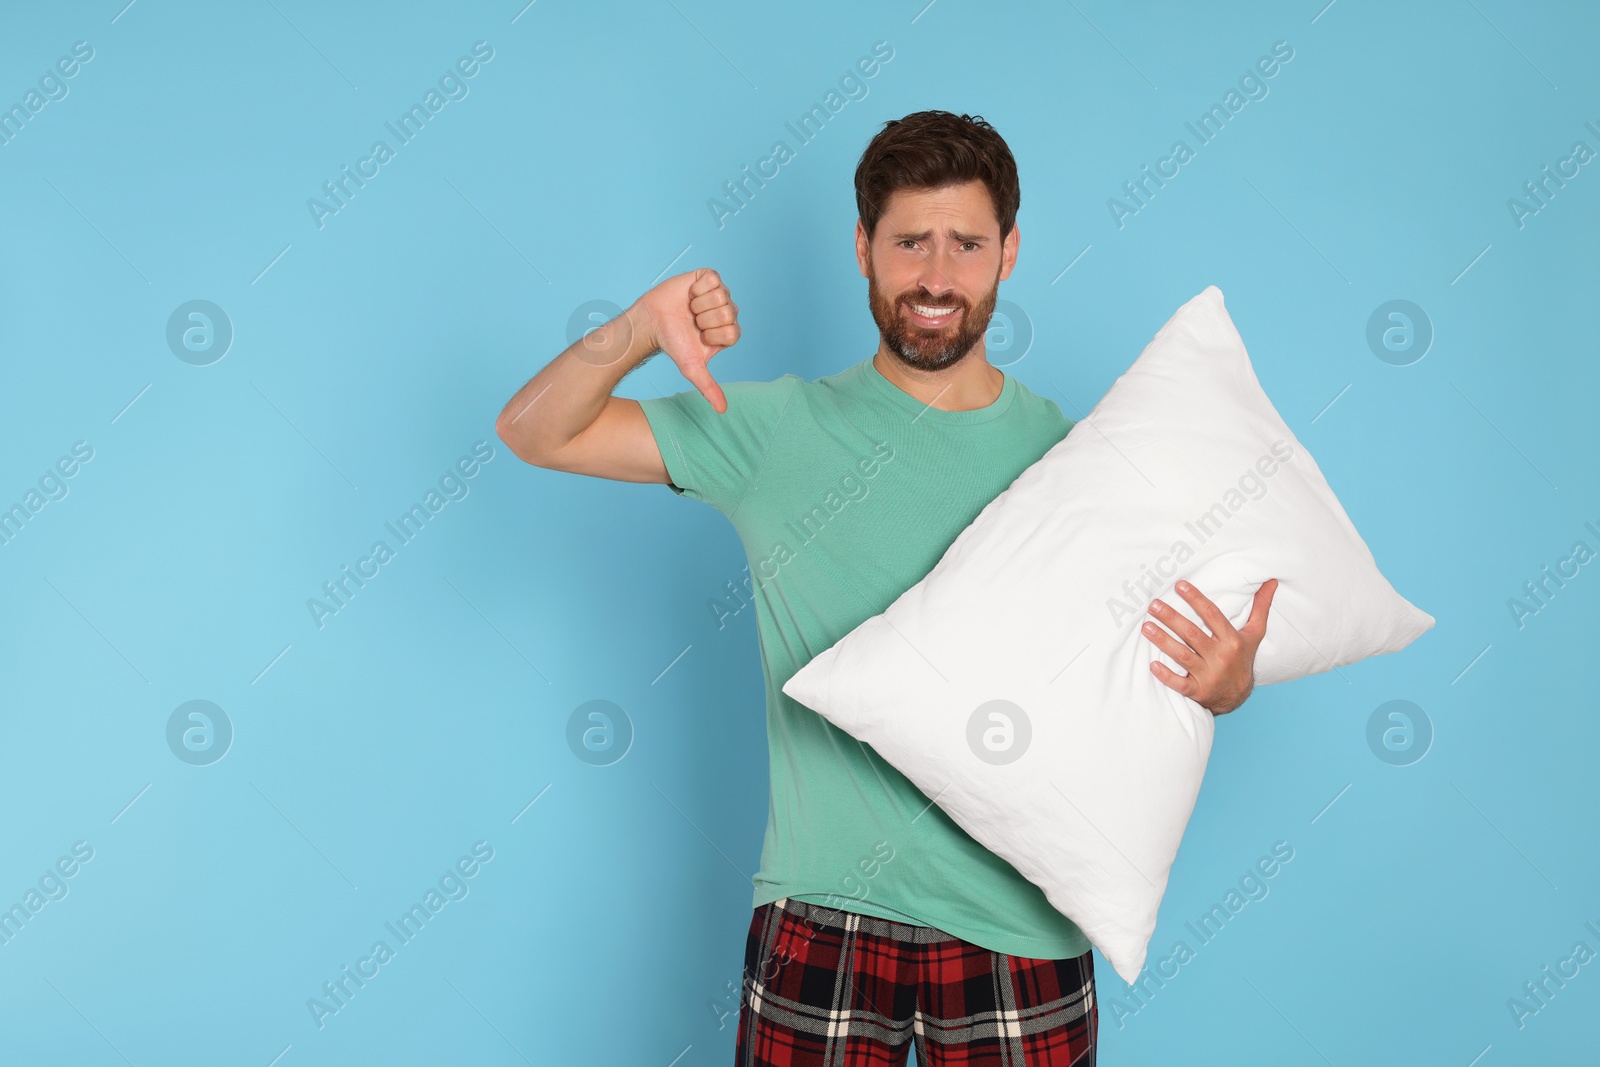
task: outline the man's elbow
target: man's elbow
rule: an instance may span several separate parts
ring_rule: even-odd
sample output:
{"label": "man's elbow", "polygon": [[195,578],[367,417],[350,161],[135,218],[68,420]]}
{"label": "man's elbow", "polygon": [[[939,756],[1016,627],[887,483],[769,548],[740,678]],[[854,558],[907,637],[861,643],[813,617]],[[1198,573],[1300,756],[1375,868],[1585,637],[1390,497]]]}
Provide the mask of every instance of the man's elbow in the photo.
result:
{"label": "man's elbow", "polygon": [[545,466],[542,455],[528,439],[527,434],[518,427],[518,419],[507,407],[498,417],[495,426],[496,434],[511,452],[523,461],[536,466]]}

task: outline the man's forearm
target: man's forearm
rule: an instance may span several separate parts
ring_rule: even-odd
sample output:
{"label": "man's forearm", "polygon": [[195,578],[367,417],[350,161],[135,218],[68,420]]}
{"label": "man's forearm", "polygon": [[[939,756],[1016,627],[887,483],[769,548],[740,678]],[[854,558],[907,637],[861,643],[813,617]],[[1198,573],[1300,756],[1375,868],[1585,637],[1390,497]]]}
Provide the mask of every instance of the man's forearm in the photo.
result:
{"label": "man's forearm", "polygon": [[516,455],[530,462],[561,448],[595,422],[621,378],[660,348],[649,319],[637,302],[614,319],[581,337],[540,371],[516,393],[497,418],[496,431]]}

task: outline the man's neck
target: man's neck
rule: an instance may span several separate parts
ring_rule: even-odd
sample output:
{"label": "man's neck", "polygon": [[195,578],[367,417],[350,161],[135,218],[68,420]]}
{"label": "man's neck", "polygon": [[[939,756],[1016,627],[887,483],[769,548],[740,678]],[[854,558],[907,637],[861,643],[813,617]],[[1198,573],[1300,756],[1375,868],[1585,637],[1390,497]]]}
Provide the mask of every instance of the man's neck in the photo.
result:
{"label": "man's neck", "polygon": [[979,409],[994,404],[1004,387],[1004,373],[986,362],[986,352],[977,346],[955,364],[937,371],[926,371],[909,367],[895,354],[881,346],[873,360],[874,366],[885,379],[916,399],[939,410],[955,412]]}

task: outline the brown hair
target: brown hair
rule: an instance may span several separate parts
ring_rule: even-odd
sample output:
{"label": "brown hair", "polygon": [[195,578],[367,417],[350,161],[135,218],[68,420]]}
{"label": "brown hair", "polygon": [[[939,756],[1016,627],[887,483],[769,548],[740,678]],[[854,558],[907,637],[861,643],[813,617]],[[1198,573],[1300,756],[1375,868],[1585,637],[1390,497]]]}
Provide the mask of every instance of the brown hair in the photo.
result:
{"label": "brown hair", "polygon": [[859,217],[870,241],[892,192],[905,189],[926,190],[973,180],[981,180],[988,189],[997,216],[1002,241],[1013,228],[1020,201],[1020,188],[1014,158],[1002,136],[981,117],[929,109],[886,122],[864,150],[854,177]]}

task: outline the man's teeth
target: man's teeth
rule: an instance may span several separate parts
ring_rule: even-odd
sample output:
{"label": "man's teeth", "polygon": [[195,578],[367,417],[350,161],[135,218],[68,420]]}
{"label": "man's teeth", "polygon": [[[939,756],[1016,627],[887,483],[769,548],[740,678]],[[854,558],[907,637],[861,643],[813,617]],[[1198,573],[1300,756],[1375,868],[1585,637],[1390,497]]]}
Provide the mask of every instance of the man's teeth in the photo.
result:
{"label": "man's teeth", "polygon": [[939,318],[949,314],[958,309],[954,307],[946,307],[940,308],[911,304],[910,307],[918,314],[928,318]]}

